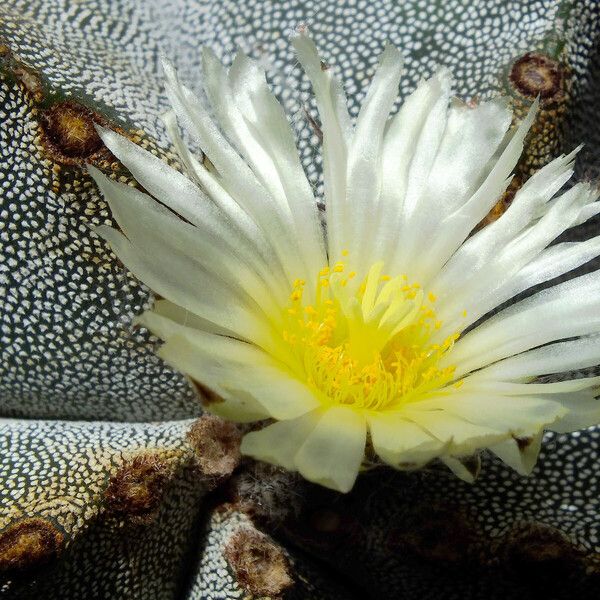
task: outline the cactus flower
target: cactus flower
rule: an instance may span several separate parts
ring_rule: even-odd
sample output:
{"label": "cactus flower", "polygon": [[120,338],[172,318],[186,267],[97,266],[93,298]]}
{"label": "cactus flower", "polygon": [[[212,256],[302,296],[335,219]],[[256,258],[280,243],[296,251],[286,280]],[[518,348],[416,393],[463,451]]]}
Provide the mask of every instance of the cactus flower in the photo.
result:
{"label": "cactus flower", "polygon": [[[600,254],[600,236],[581,242],[551,244],[561,233],[600,212],[597,190],[583,182],[564,189],[573,172],[574,152],[551,161],[520,188],[506,212],[496,221],[472,233],[507,188],[537,110],[536,102],[519,126],[511,129],[512,113],[502,98],[469,106],[452,99],[451,73],[443,69],[421,83],[392,117],[402,70],[401,53],[392,46],[386,47],[355,123],[348,114],[342,84],[320,59],[312,41],[303,32],[292,40],[316,97],[322,131],[325,214],[322,220],[311,186],[306,178],[285,112],[271,92],[261,67],[240,52],[228,71],[207,49],[203,53],[205,103],[183,85],[170,65],[165,65],[168,94],[174,109],[164,119],[187,175],[180,173],[114,131],[100,130],[104,142],[133,174],[145,192],[120,184],[89,168],[109,204],[120,230],[105,225],[96,229],[126,266],[162,298],[138,320],[163,340],[159,356],[221,396],[209,409],[225,419],[263,425],[243,437],[242,453],[299,472],[309,480],[347,493],[363,465],[374,456],[398,469],[419,468],[437,457],[463,479],[472,479],[462,460],[486,447],[523,475],[532,471],[545,429],[571,431],[600,423],[600,403],[595,398],[600,377],[543,382],[539,377],[600,364],[600,273],[588,273],[538,291],[499,311],[495,309],[522,292],[571,271]],[[181,140],[177,118],[209,160],[199,160]]]}

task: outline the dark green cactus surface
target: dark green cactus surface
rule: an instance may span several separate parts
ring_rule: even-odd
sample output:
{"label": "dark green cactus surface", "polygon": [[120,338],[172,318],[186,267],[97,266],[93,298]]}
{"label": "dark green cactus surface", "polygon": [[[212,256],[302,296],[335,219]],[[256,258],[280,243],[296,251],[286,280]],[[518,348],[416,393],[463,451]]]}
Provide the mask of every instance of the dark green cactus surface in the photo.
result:
{"label": "dark green cactus surface", "polygon": [[[381,468],[365,474],[348,496],[325,491],[272,467],[239,461],[234,428],[202,416],[201,392],[154,356],[158,340],[131,320],[153,301],[148,290],[127,272],[91,228],[112,221],[104,200],[83,168],[89,162],[124,182],[132,178],[103,145],[92,123],[113,127],[176,166],[159,116],[167,107],[158,58],[168,56],[191,87],[200,88],[200,47],[207,44],[228,64],[238,46],[262,62],[294,125],[304,165],[316,189],[320,191],[320,159],[315,108],[288,39],[298,25],[307,24],[322,54],[343,79],[355,115],[386,40],[398,45],[407,59],[400,95],[404,96],[442,64],[453,69],[456,95],[468,102],[501,93],[510,96],[518,119],[538,94],[543,107],[518,170],[518,182],[563,150],[585,143],[576,167],[579,180],[600,176],[600,3],[596,0],[74,0],[4,0],[0,5],[0,597],[15,599],[231,600],[239,598],[452,600],[457,599],[600,598],[600,429],[545,438],[539,464],[529,478],[519,476],[488,455],[481,456],[481,474],[474,485],[465,484],[433,466],[419,473],[400,474]],[[598,218],[571,233],[573,240],[591,236],[600,225]]]}

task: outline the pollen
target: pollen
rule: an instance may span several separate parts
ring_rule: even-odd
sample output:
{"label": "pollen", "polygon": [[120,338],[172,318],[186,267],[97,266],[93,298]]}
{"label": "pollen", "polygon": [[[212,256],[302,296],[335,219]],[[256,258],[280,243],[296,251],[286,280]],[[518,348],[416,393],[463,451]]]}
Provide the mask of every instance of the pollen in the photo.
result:
{"label": "pollen", "polygon": [[284,312],[285,327],[284,340],[290,347],[298,374],[326,405],[341,404],[367,410],[390,410],[420,399],[453,382],[455,367],[439,365],[459,337],[458,332],[439,340],[439,330],[442,326],[433,307],[436,297],[431,293],[425,294],[420,284],[408,281],[406,275],[382,276],[383,263],[375,263],[361,280],[353,270],[347,276],[345,263],[335,263],[332,268],[325,267],[318,273],[316,298],[313,303],[302,305],[302,293],[305,281],[295,280],[291,295],[292,307],[301,306],[301,312]]}

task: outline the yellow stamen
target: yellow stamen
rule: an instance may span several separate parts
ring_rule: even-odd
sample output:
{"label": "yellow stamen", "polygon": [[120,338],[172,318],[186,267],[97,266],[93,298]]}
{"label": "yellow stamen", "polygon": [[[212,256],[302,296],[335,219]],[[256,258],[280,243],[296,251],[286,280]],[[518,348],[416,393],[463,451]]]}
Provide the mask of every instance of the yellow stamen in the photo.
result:
{"label": "yellow stamen", "polygon": [[[383,263],[374,264],[359,285],[349,287],[347,282],[357,274],[353,271],[344,277],[345,264],[338,261],[332,268],[325,267],[318,273],[316,301],[303,307],[303,311],[284,315],[286,326],[282,336],[298,361],[294,366],[301,378],[313,389],[325,404],[343,404],[366,410],[390,410],[422,398],[453,382],[455,366],[441,367],[440,363],[459,337],[459,333],[453,333],[444,339],[433,341],[442,325],[431,305],[437,298],[430,292],[425,298],[419,283],[409,283],[404,275],[393,277],[381,274]],[[295,280],[290,298],[294,303],[301,301],[305,281]],[[462,380],[453,385],[460,387]]]}

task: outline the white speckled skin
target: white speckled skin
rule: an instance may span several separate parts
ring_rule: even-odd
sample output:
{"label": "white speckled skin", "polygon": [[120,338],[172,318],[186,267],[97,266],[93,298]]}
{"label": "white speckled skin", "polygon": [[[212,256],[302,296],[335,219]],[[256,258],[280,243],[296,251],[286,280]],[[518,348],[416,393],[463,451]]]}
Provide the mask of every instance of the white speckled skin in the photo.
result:
{"label": "white speckled skin", "polygon": [[[37,140],[39,108],[3,69],[0,56],[0,417],[13,417],[0,423],[0,490],[8,495],[0,504],[0,532],[17,518],[43,515],[74,536],[61,563],[26,580],[0,578],[0,596],[15,598],[234,599],[244,595],[235,581],[220,574],[223,521],[212,519],[213,532],[201,537],[198,527],[205,517],[202,486],[185,474],[177,477],[154,526],[138,530],[129,547],[119,529],[98,520],[101,489],[126,450],[181,448],[187,424],[201,412],[196,398],[183,378],[169,370],[153,354],[155,339],[131,326],[131,319],[150,303],[147,289],[130,277],[88,227],[111,219],[101,196],[78,167],[63,166],[57,176],[54,161],[41,154]],[[0,7],[0,41],[41,74],[50,90],[85,102],[127,129],[142,129],[157,142],[156,153],[167,155],[167,139],[159,118],[166,105],[158,56],[169,57],[192,87],[199,76],[200,45],[209,45],[227,63],[238,46],[268,65],[271,81],[293,117],[304,162],[313,184],[318,187],[320,157],[314,146],[318,138],[303,115],[310,92],[286,37],[300,22],[308,25],[323,55],[341,74],[355,115],[385,41],[393,41],[406,55],[406,74],[400,86],[403,96],[439,65],[451,66],[457,80],[457,93],[466,99],[489,96],[504,89],[511,60],[533,49],[552,53],[564,43],[564,56],[574,72],[573,105],[564,134],[565,150],[586,141],[577,169],[581,178],[599,174],[600,129],[593,108],[599,102],[599,65],[600,5],[594,0],[487,0],[431,2],[425,0],[287,1],[158,0],[136,1],[5,0]],[[518,521],[533,521],[559,528],[588,554],[600,552],[598,431],[588,431],[568,436],[549,436],[532,478],[522,478],[485,456],[484,476],[472,487],[434,474],[382,475],[369,480],[381,488],[360,485],[345,502],[356,503],[361,535],[339,553],[322,555],[309,544],[304,546],[330,567],[311,567],[319,588],[299,587],[296,598],[384,598],[431,599],[525,597],[522,591],[502,589],[489,581],[423,564],[411,565],[385,542],[387,533],[404,518],[408,506],[448,502],[466,509],[485,536],[499,536]],[[597,219],[572,235],[587,238]],[[326,582],[327,578],[348,583],[349,592]],[[290,544],[303,543],[296,533],[285,532]],[[73,424],[81,418],[95,423]]]}

